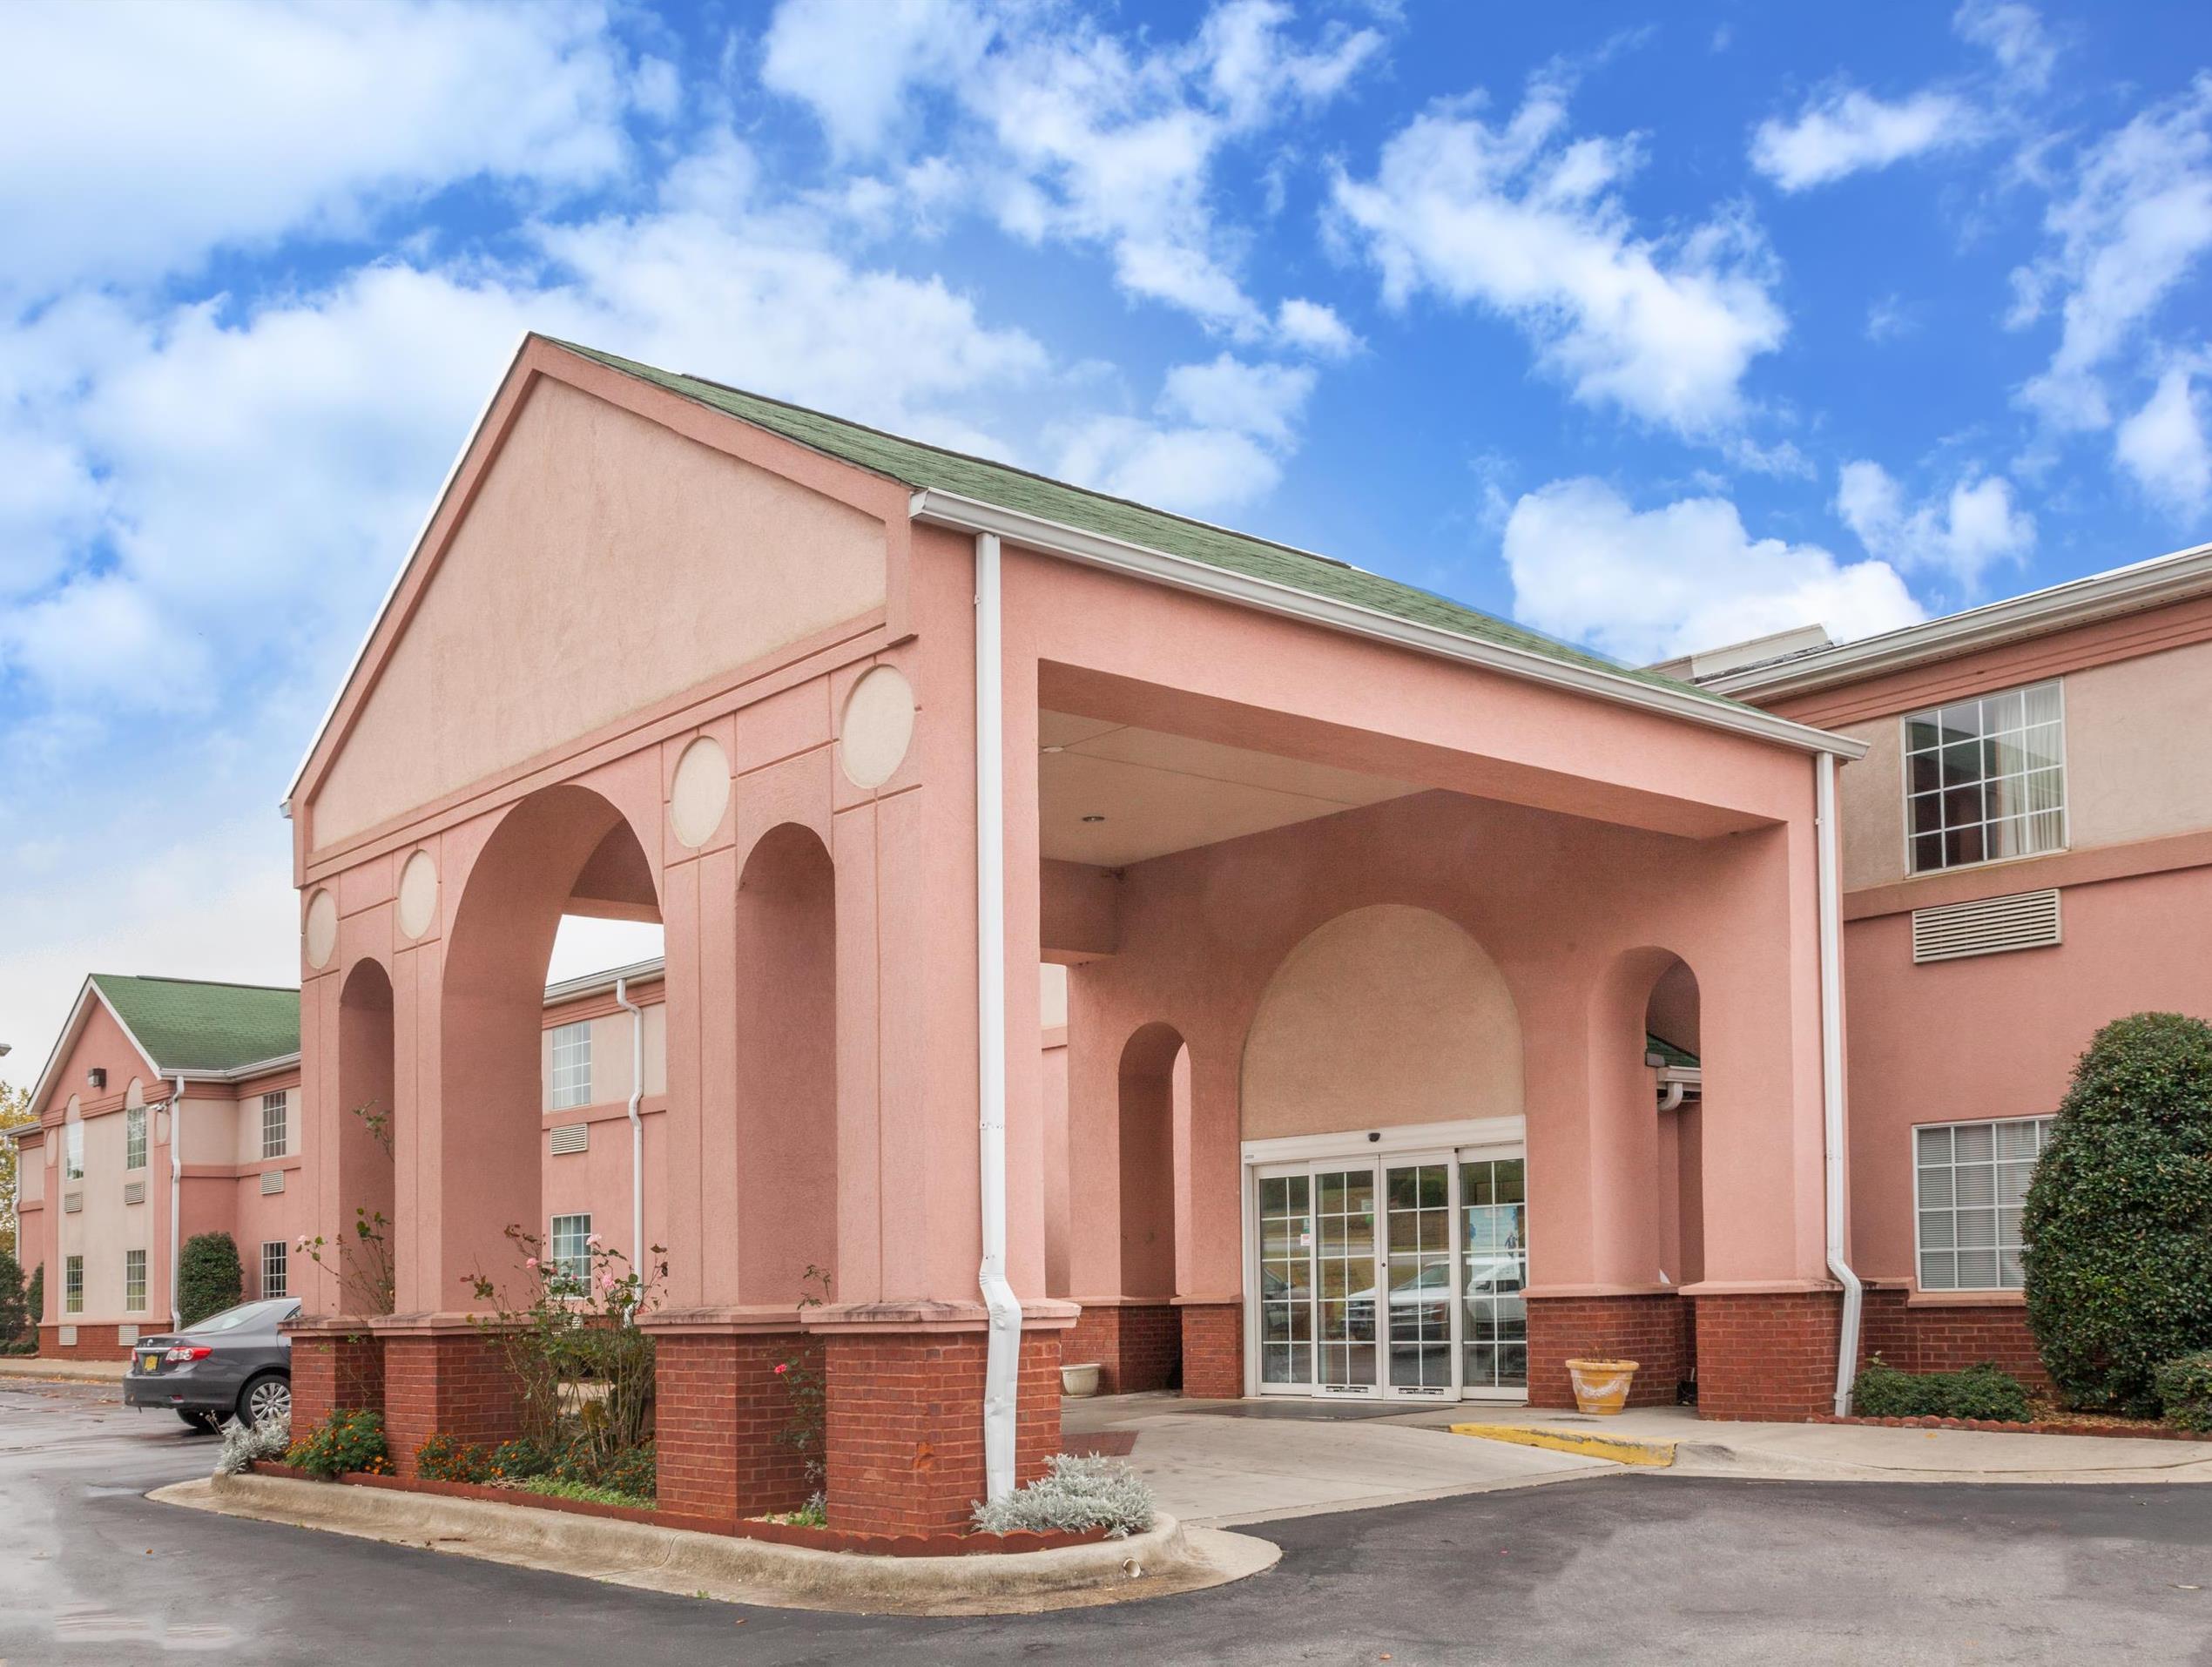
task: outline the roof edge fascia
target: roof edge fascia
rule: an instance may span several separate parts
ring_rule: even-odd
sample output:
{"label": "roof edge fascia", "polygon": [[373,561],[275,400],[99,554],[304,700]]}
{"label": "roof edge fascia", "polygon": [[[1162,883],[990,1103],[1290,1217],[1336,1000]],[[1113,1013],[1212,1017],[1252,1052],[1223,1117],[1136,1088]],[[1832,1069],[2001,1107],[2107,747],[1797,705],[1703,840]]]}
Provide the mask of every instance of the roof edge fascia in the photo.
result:
{"label": "roof edge fascia", "polygon": [[1501,644],[1490,643],[1289,586],[941,490],[927,488],[914,492],[909,510],[914,520],[957,531],[995,534],[1048,554],[1454,661],[1804,751],[1858,759],[1867,752],[1867,743],[1774,716],[1756,708],[1722,704],[1688,690],[1676,691],[1595,667],[1581,666]]}
{"label": "roof edge fascia", "polygon": [[1830,688],[2071,627],[2149,609],[2212,591],[2212,544],[2204,544],[1791,659],[1722,674],[1703,685],[1722,693],[1770,699]]}

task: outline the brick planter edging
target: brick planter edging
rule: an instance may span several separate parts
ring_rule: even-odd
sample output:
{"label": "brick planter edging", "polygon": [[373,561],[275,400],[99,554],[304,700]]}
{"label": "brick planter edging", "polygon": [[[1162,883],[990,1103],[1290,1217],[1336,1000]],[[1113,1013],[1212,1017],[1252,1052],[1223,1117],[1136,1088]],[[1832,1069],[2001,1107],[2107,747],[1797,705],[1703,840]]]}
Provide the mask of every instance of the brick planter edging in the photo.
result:
{"label": "brick planter edging", "polygon": [[[734,1522],[531,1493],[525,1489],[350,1472],[336,1479],[341,1484],[542,1509],[846,1554],[903,1557],[940,1557],[1049,1550],[1104,1542],[1105,1530],[1037,1532],[1020,1530],[997,1535],[890,1535],[747,1519]],[[301,1468],[266,1460],[252,1461],[253,1473],[287,1480],[317,1481]]]}
{"label": "brick planter edging", "polygon": [[1929,1416],[1881,1417],[1841,1416],[1817,1414],[1808,1421],[1822,1424],[1908,1428],[1936,1428],[2048,1435],[2073,1435],[2190,1441],[2212,1441],[2212,1432],[2194,1432],[2165,1426],[2152,1426],[2139,1429],[2061,1421],[2046,1421],[2025,1422]]}

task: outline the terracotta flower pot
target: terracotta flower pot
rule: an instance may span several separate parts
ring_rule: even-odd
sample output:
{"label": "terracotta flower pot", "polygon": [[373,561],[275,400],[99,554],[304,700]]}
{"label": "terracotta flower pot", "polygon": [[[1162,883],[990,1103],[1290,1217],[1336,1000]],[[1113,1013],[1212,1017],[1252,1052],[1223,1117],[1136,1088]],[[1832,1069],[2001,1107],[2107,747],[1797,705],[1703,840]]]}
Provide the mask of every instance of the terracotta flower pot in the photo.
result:
{"label": "terracotta flower pot", "polygon": [[1638,1362],[1631,1360],[1570,1360],[1567,1361],[1578,1407],[1584,1414],[1613,1415],[1622,1411]]}

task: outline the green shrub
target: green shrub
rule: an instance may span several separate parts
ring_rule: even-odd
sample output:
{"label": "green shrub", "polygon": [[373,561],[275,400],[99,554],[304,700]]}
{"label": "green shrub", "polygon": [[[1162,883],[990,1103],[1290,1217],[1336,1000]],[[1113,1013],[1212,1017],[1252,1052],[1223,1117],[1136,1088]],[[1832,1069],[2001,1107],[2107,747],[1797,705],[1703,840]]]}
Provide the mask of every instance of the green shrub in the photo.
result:
{"label": "green shrub", "polygon": [[194,1235],[184,1244],[179,1261],[179,1307],[182,1326],[188,1326],[243,1301],[243,1272],[235,1242],[227,1232],[216,1232]]}
{"label": "green shrub", "polygon": [[28,1327],[36,1323],[27,1306],[24,1275],[14,1251],[0,1246],[0,1346],[18,1341]]}
{"label": "green shrub", "polygon": [[1855,1379],[1851,1393],[1853,1413],[1863,1417],[1943,1417],[2016,1422],[2029,1422],[2033,1414],[2026,1391],[2020,1381],[1989,1362],[1955,1372],[1910,1374],[1891,1367],[1877,1356]]}
{"label": "green shrub", "polygon": [[334,1410],[326,1421],[297,1438],[285,1455],[285,1461],[323,1480],[333,1480],[349,1472],[389,1474],[389,1461],[382,1415],[374,1410]]}
{"label": "green shrub", "polygon": [[490,1480],[496,1481],[514,1481],[543,1475],[551,1468],[551,1459],[537,1444],[525,1437],[503,1442],[492,1452],[489,1460]]}
{"label": "green shrub", "polygon": [[419,1447],[415,1454],[417,1475],[426,1480],[481,1484],[489,1479],[492,1468],[490,1450],[481,1444],[469,1443],[444,1434],[435,1434]]}
{"label": "green shrub", "polygon": [[34,1268],[26,1291],[27,1329],[24,1335],[30,1346],[25,1353],[36,1353],[37,1328],[43,1319],[44,1296],[44,1267],[43,1262]]}
{"label": "green shrub", "polygon": [[651,1494],[637,1495],[615,1487],[562,1480],[549,1476],[529,1477],[517,1484],[517,1490],[541,1495],[637,1509],[653,1509],[657,1502]]}
{"label": "green shrub", "polygon": [[2154,1375],[2154,1387],[2166,1419],[2179,1428],[2212,1433],[2212,1349],[2197,1350],[2160,1365]]}
{"label": "green shrub", "polygon": [[1156,1510],[1150,1490],[1129,1464],[1118,1459],[1060,1455],[1050,1458],[1046,1475],[1014,1490],[1003,1499],[974,1505],[974,1527],[984,1532],[1085,1530],[1103,1527],[1109,1538],[1122,1538],[1150,1529]]}
{"label": "green shrub", "polygon": [[2080,1061],[2028,1191],[2023,1218],[2027,1319],[2045,1367],[2067,1404],[2151,1416],[2158,1408],[2154,1375],[2159,1365],[2212,1345],[2212,1024],[2173,1013],[2141,1013],[2112,1022],[2098,1032]]}

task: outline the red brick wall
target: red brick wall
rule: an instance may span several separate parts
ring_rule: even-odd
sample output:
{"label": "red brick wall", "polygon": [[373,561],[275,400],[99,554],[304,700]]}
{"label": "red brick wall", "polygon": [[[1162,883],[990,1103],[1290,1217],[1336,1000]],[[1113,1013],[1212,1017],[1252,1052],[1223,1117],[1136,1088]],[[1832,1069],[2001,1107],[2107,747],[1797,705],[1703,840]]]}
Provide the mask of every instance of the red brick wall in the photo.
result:
{"label": "red brick wall", "polygon": [[1100,1393],[1120,1394],[1166,1389],[1179,1378],[1182,1358],[1182,1326],[1177,1309],[1169,1304],[1103,1305],[1084,1308],[1075,1327],[1062,1334],[1062,1359],[1067,1365],[1096,1362],[1102,1366]]}
{"label": "red brick wall", "polygon": [[[117,1342],[115,1321],[79,1326],[77,1344],[64,1346],[60,1340],[61,1326],[43,1325],[38,1327],[39,1357],[75,1361],[119,1360],[129,1360],[132,1346]],[[142,1335],[164,1334],[168,1330],[165,1319],[140,1324]]]}
{"label": "red brick wall", "polygon": [[659,1507],[669,1511],[724,1522],[798,1508],[822,1482],[808,1474],[808,1454],[789,1440],[799,1410],[789,1377],[775,1368],[788,1362],[793,1371],[819,1374],[824,1368],[821,1342],[799,1333],[739,1334],[661,1333],[656,1339],[655,1419]]}
{"label": "red brick wall", "polygon": [[1879,1353],[1888,1365],[1910,1373],[1949,1371],[1992,1361],[2033,1388],[2048,1388],[2050,1382],[2039,1358],[2022,1306],[2018,1303],[1909,1305],[1906,1287],[1892,1286],[1868,1290],[1862,1315],[1860,1364]]}
{"label": "red brick wall", "polygon": [[1709,1419],[1796,1421],[1833,1410],[1836,1354],[1841,1312],[1840,1291],[1697,1296],[1694,1300],[1699,1416]]}
{"label": "red brick wall", "polygon": [[[829,1334],[826,1339],[828,1498],[832,1527],[871,1533],[927,1534],[964,1527],[985,1490],[981,1416],[987,1340],[981,1333],[920,1333]],[[1060,1333],[1025,1332],[1022,1340],[1017,1394],[1017,1484],[1033,1480],[1060,1449]]]}
{"label": "red brick wall", "polygon": [[434,1434],[445,1434],[464,1441],[497,1443],[519,1434],[519,1395],[496,1338],[470,1331],[426,1335],[391,1335],[383,1341],[387,1437],[396,1474],[411,1481],[415,1475],[415,1451]]}
{"label": "red brick wall", "polygon": [[1242,1304],[1185,1305],[1179,1307],[1184,1395],[1190,1398],[1236,1399],[1244,1395],[1243,1355],[1244,1319]]}
{"label": "red brick wall", "polygon": [[1535,1298],[1527,1302],[1529,1406],[1535,1407],[1573,1407],[1575,1404],[1566,1360],[1575,1358],[1629,1359],[1639,1362],[1628,1399],[1630,1406],[1669,1406],[1676,1404],[1679,1383],[1689,1374],[1693,1349],[1686,1300],[1669,1292],[1622,1296]]}
{"label": "red brick wall", "polygon": [[291,1346],[291,1380],[293,1426],[301,1431],[324,1421],[336,1408],[381,1408],[384,1404],[383,1354],[379,1340],[368,1333],[295,1333]]}

